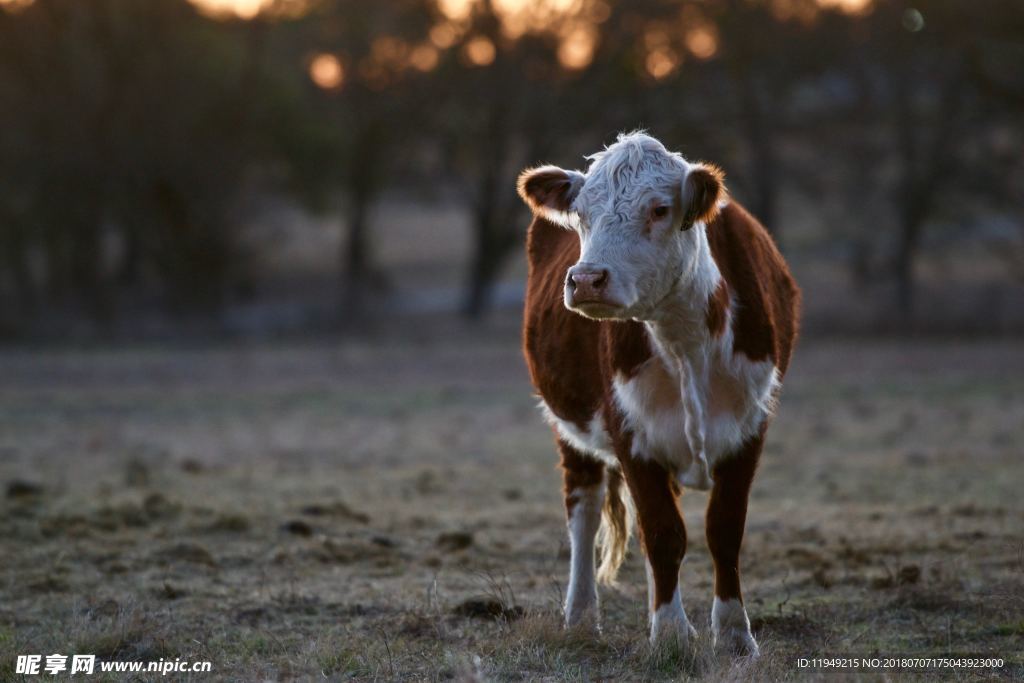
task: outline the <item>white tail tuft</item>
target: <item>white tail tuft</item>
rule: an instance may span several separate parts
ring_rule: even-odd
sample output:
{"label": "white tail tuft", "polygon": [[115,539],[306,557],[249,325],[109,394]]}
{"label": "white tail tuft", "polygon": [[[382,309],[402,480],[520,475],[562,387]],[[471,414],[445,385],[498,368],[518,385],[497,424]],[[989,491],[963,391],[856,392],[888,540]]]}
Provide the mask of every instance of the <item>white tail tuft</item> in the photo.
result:
{"label": "white tail tuft", "polygon": [[606,585],[613,585],[625,557],[632,528],[633,506],[628,490],[623,484],[622,472],[618,470],[607,468],[607,492],[602,509],[602,518],[598,533],[600,563],[597,572],[597,582]]}

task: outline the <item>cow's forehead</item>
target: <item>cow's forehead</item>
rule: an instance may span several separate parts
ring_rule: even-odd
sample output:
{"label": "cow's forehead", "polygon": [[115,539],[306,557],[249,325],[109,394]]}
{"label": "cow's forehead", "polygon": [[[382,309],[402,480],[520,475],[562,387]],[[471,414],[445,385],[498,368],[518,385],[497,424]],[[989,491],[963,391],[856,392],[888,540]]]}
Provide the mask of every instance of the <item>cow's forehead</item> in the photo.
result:
{"label": "cow's forehead", "polygon": [[608,191],[596,188],[594,192],[582,194],[576,203],[577,209],[592,218],[612,213],[626,217],[631,217],[638,211],[646,211],[651,201],[671,201],[673,186],[659,187],[636,186],[615,188]]}
{"label": "cow's forehead", "polygon": [[577,206],[582,210],[594,215],[610,211],[625,214],[634,213],[654,196],[661,196],[667,199],[674,195],[689,166],[679,154],[669,152],[659,141],[644,134],[636,133],[620,137],[618,141],[604,150],[588,157],[591,161],[586,180],[577,201]]}

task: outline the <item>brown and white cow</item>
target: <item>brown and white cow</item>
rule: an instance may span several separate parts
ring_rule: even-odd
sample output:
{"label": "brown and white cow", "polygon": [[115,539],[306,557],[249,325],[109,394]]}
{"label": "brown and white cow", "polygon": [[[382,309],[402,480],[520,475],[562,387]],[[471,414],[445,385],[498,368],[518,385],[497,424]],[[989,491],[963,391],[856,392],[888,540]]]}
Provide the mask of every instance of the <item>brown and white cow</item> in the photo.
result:
{"label": "brown and white cow", "polygon": [[567,625],[598,620],[594,557],[596,540],[601,542],[601,563],[596,579],[611,584],[624,557],[634,513],[646,559],[652,642],[670,636],[686,647],[695,633],[684,610],[677,579],[688,539],[677,502],[682,487],[711,491],[706,516],[706,539],[714,562],[715,590],[711,621],[715,644],[746,655],[759,653],[742,600],[738,560],[751,484],[797,332],[800,293],[771,237],[757,220],[725,195],[722,173],[713,166],[689,162],[644,133],[630,133],[592,157],[586,173],[547,166],[527,170],[519,177],[518,192],[536,214],[528,233],[529,276],[524,324],[524,347],[533,383],[542,399],[542,409],[555,430],[561,457],[571,550],[571,570],[565,609]]}

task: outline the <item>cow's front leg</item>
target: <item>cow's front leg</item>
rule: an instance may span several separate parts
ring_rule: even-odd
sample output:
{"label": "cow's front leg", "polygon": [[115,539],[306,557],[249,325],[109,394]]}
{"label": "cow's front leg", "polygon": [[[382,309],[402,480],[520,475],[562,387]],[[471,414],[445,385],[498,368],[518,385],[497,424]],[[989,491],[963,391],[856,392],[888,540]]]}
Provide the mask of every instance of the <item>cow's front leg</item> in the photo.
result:
{"label": "cow's front leg", "polygon": [[647,560],[650,620],[650,637],[652,642],[673,639],[686,649],[696,633],[686,616],[679,589],[679,569],[686,550],[686,535],[684,523],[677,505],[675,486],[668,471],[657,463],[629,456],[624,459],[624,471],[636,508],[641,541]]}
{"label": "cow's front leg", "polygon": [[563,471],[564,490],[570,546],[570,575],[565,604],[565,624],[570,627],[580,624],[590,624],[598,628],[598,599],[595,581],[595,539],[600,523],[604,494],[604,465],[598,461],[584,455],[565,442],[559,441]]}
{"label": "cow's front leg", "polygon": [[746,442],[739,452],[731,455],[716,464],[713,475],[714,482],[706,514],[706,539],[713,559],[715,579],[715,594],[712,611],[712,629],[716,646],[738,654],[758,656],[759,648],[751,632],[749,619],[744,607],[740,583],[739,557],[744,531],[749,492],[763,443],[763,428],[761,433]]}

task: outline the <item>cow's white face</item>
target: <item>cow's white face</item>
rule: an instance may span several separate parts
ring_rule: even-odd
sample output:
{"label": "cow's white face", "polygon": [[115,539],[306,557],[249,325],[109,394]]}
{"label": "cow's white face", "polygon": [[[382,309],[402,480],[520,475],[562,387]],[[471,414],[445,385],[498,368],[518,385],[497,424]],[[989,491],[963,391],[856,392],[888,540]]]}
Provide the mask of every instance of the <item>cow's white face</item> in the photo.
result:
{"label": "cow's white face", "polygon": [[668,152],[660,142],[646,135],[636,133],[619,137],[616,143],[589,158],[592,162],[586,174],[550,166],[527,170],[519,177],[519,193],[536,212],[580,234],[581,258],[565,275],[565,306],[581,314],[596,319],[650,319],[681,277],[693,266],[697,245],[693,224],[712,219],[722,191],[721,174],[716,168],[686,162],[680,155]]}

